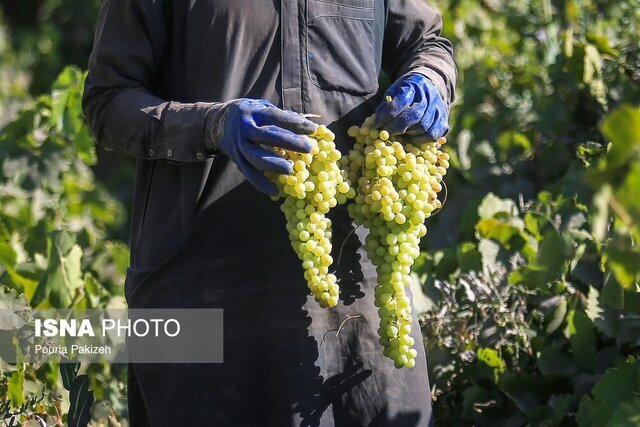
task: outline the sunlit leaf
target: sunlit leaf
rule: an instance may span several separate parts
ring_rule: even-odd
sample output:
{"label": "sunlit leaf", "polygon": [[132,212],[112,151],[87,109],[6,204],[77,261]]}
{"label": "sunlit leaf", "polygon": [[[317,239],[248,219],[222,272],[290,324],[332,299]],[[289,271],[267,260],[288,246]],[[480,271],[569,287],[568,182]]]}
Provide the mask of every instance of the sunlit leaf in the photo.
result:
{"label": "sunlit leaf", "polygon": [[602,125],[602,130],[605,136],[610,139],[612,143],[611,147],[606,156],[601,168],[614,168],[620,166],[636,155],[640,147],[640,108],[627,105],[623,105],[611,113],[605,120]]}
{"label": "sunlit leaf", "polygon": [[612,209],[620,219],[624,221],[630,228],[635,227],[636,229],[640,228],[640,159],[630,166],[624,179],[615,190],[615,200],[611,200],[610,203],[613,203]]}
{"label": "sunlit leaf", "polygon": [[613,48],[611,44],[611,40],[607,36],[593,32],[587,32],[587,39],[596,46],[599,52],[613,56],[619,56],[619,51]]}
{"label": "sunlit leaf", "polygon": [[500,374],[503,373],[506,368],[506,363],[500,356],[499,352],[497,350],[490,348],[480,348],[477,352],[477,358],[488,366],[494,370],[495,380],[497,381]]}
{"label": "sunlit leaf", "polygon": [[483,200],[478,208],[478,214],[481,219],[490,219],[499,213],[505,213],[510,216],[515,216],[518,212],[515,202],[510,199],[502,199],[490,192]]}
{"label": "sunlit leaf", "polygon": [[498,242],[507,249],[509,249],[514,245],[522,245],[524,239],[522,237],[521,230],[508,223],[495,219],[492,218],[488,219],[483,219],[478,222],[476,226],[480,237],[494,240]]}
{"label": "sunlit leaf", "polygon": [[617,282],[625,289],[630,289],[634,287],[637,281],[640,268],[640,252],[634,252],[631,248],[627,250],[622,249],[611,246],[608,246],[605,251],[605,264],[613,273]]}
{"label": "sunlit leaf", "polygon": [[23,404],[24,400],[23,389],[24,377],[24,373],[21,371],[17,371],[12,373],[8,383],[8,391],[9,397],[11,402],[14,407],[18,407]]}
{"label": "sunlit leaf", "polygon": [[544,300],[538,307],[544,314],[544,323],[546,332],[550,334],[554,332],[564,323],[568,308],[567,300],[564,295],[558,295]]}
{"label": "sunlit leaf", "polygon": [[82,251],[80,247],[75,244],[75,240],[70,234],[62,232],[58,232],[53,234],[48,243],[48,253],[49,265],[45,274],[41,280],[31,301],[30,304],[35,307],[48,300],[53,307],[62,308],[67,307],[71,304],[75,291],[81,284],[81,265]]}
{"label": "sunlit leaf", "polygon": [[501,161],[505,161],[514,156],[527,156],[531,153],[532,145],[527,136],[519,132],[513,131],[509,131],[501,134],[498,138],[496,144],[500,151],[499,153]]}
{"label": "sunlit leaf", "polygon": [[593,287],[590,287],[588,297],[586,302],[585,313],[589,319],[593,322],[601,318],[603,314],[603,310],[600,306],[600,295],[597,289]]}

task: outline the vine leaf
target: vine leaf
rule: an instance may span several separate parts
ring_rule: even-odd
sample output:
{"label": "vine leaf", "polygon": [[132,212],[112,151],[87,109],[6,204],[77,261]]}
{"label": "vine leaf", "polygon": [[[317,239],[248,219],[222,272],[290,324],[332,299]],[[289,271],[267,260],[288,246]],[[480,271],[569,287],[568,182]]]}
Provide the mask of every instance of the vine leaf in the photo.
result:
{"label": "vine leaf", "polygon": [[[616,426],[620,427],[636,425],[632,420],[640,418],[640,366],[640,360],[630,358],[621,362],[615,367],[609,370],[594,386],[591,392],[592,398],[588,394],[581,400],[576,417],[579,427]],[[618,420],[615,424],[612,420]]]}
{"label": "vine leaf", "polygon": [[11,402],[13,406],[18,407],[22,405],[24,400],[23,391],[24,377],[24,373],[19,371],[15,371],[11,376],[8,383],[8,392]]}
{"label": "vine leaf", "polygon": [[583,311],[575,310],[570,310],[567,316],[568,332],[574,359],[578,367],[585,370],[594,370],[596,366],[596,347],[594,327],[592,322]]}
{"label": "vine leaf", "polygon": [[48,241],[48,255],[49,263],[46,271],[39,283],[31,301],[31,305],[35,307],[47,301],[54,307],[60,308],[69,306],[72,302],[74,290],[81,285],[81,267],[82,249],[75,243],[75,239],[71,234],[64,232],[55,232]]}
{"label": "vine leaf", "polygon": [[640,148],[640,108],[629,106],[631,105],[623,105],[610,114],[604,121],[602,126],[602,130],[605,136],[611,140],[612,144],[610,149],[600,165],[600,169],[609,169],[621,166],[633,158]]}

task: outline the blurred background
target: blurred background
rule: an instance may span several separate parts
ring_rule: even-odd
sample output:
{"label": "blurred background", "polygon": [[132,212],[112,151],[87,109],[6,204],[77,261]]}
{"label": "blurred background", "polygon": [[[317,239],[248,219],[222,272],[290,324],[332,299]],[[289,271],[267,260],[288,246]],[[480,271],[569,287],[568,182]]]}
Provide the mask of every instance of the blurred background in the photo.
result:
{"label": "blurred background", "polygon": [[[433,0],[444,18],[444,34],[454,42],[460,78],[447,149],[452,158],[445,208],[427,222],[430,230],[415,270],[416,282],[425,294],[414,301],[422,322],[429,363],[437,426],[640,426],[640,263],[640,81],[640,0],[595,1],[587,0]],[[80,103],[84,76],[99,5],[97,0],[0,0],[0,307],[123,307],[123,283],[128,260],[127,235],[134,163],[126,156],[97,150],[83,120]],[[61,425],[126,426],[126,366],[95,364],[89,366],[8,364],[0,360],[0,423],[7,425]],[[0,339],[11,339],[9,329],[0,321]]]}

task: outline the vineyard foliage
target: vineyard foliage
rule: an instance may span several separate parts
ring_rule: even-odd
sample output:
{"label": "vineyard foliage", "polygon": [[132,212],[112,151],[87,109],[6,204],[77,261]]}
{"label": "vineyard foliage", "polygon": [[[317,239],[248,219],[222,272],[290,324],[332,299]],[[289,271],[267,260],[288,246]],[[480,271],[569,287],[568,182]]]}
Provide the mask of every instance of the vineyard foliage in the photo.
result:
{"label": "vineyard foliage", "polygon": [[[81,102],[84,74],[75,67],[67,67],[55,80],[51,92],[26,103],[17,117],[3,128],[0,137],[1,180],[0,200],[0,306],[18,310],[25,307],[66,309],[81,308],[124,307],[123,284],[129,257],[127,245],[109,238],[124,220],[120,202],[113,198],[94,177],[91,167],[96,161],[95,147],[82,117]],[[3,362],[0,366],[0,393],[11,405],[0,412],[0,417],[10,426],[13,419],[20,422],[37,414],[52,424],[65,420],[71,425],[86,425],[91,418],[90,406],[77,404],[99,398],[101,411],[108,416],[123,411],[122,385],[127,373],[122,365],[95,364],[90,366],[44,364],[39,366],[22,363],[10,365]],[[13,332],[11,323],[0,321],[0,340],[11,342]]]}
{"label": "vineyard foliage", "polygon": [[[437,426],[634,426],[640,424],[640,264],[640,124],[640,0],[434,0],[443,15],[444,33],[454,43],[460,78],[446,150],[451,158],[444,209],[426,223],[430,230],[415,270],[429,303],[421,318],[429,362]],[[120,239],[127,228],[128,182],[99,180],[101,166],[108,164],[114,176],[131,167],[129,162],[105,162],[105,153],[96,150],[81,115],[80,100],[85,68],[98,1],[32,0],[23,2],[0,1],[0,277],[0,305],[14,307],[99,307],[123,305],[122,288],[129,250]],[[0,421],[9,424],[45,417],[51,425],[59,423],[114,425],[126,419],[125,367],[117,365],[12,365],[0,362]],[[91,414],[83,413],[74,402],[95,400]],[[0,337],[10,333],[0,322]]]}
{"label": "vineyard foliage", "polygon": [[441,231],[439,241],[428,241],[418,273],[433,306],[421,317],[430,364],[437,425],[478,425],[619,426],[636,425],[640,412],[640,362],[633,357],[640,355],[640,251],[637,245],[640,229],[640,1],[599,2],[583,1],[463,1],[438,2],[444,12],[445,34],[454,41],[461,77],[458,106],[454,109],[450,151],[455,172],[447,180],[449,195],[447,205],[431,226]]}

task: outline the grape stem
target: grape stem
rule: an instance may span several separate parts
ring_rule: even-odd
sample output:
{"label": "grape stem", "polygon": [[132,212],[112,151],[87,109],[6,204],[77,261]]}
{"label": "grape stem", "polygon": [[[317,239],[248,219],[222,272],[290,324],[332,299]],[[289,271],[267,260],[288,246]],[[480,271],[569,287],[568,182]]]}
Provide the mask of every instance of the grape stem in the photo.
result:
{"label": "grape stem", "polygon": [[431,217],[432,217],[439,213],[444,207],[447,201],[448,195],[448,189],[446,184],[445,181],[441,181],[444,191],[444,199],[441,205],[441,207],[434,212],[432,213]]}
{"label": "grape stem", "polygon": [[359,315],[351,315],[347,316],[345,320],[340,324],[338,328],[332,329],[329,330],[325,332],[319,346],[321,346],[324,342],[327,334],[331,332],[336,331],[336,335],[335,336],[337,337],[341,331],[344,325],[350,320],[363,317],[361,314],[357,314]]}
{"label": "grape stem", "polygon": [[359,224],[356,228],[352,229],[349,233],[345,238],[341,246],[336,264],[339,265],[344,247],[347,241],[352,234],[359,228],[360,228],[360,226]]}

